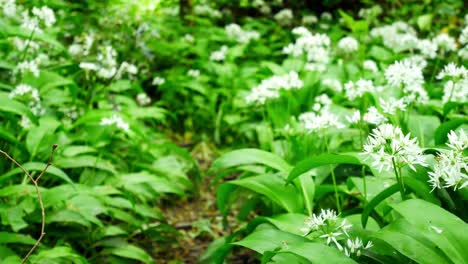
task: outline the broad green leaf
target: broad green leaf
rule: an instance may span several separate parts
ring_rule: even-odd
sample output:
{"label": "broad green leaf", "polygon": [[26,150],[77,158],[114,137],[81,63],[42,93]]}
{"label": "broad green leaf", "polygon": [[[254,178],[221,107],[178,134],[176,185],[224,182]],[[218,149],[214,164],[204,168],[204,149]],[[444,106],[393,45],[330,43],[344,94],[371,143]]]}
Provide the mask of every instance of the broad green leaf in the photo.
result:
{"label": "broad green leaf", "polygon": [[415,228],[437,246],[455,263],[468,263],[468,251],[466,251],[466,245],[468,245],[468,224],[459,218],[438,206],[420,199],[411,199],[391,206],[400,214]]}
{"label": "broad green leaf", "polygon": [[109,251],[109,253],[120,257],[131,259],[143,262],[144,263],[154,263],[154,262],[151,257],[151,256],[142,249],[133,245],[128,244],[128,245],[118,247],[113,249]]}
{"label": "broad green leaf", "polygon": [[[73,181],[69,178],[67,174],[60,169],[52,165],[50,166],[49,166],[45,174],[43,180],[49,174],[57,177],[65,181],[66,182],[73,184]],[[47,164],[39,162],[30,162],[22,164],[23,168],[27,170],[28,172],[33,171],[37,171],[42,172],[46,166]],[[7,180],[13,176],[17,174],[22,174],[23,172],[20,168],[16,168],[0,176],[0,182]]]}
{"label": "broad green leaf", "polygon": [[211,168],[213,170],[219,170],[226,169],[232,167],[251,164],[261,164],[272,168],[277,170],[281,172],[287,173],[291,168],[289,164],[280,157],[274,154],[264,151],[257,149],[241,149],[239,150],[235,150],[227,153],[215,160]]}
{"label": "broad green leaf", "polygon": [[245,247],[260,253],[262,254],[267,251],[270,251],[281,248],[286,244],[290,246],[308,241],[306,238],[276,229],[270,226],[265,224],[266,225],[261,225],[252,233],[243,239],[237,242],[232,243],[232,244]]}
{"label": "broad green leaf", "polygon": [[295,212],[299,212],[303,211],[302,202],[297,194],[296,188],[290,185],[286,185],[284,179],[280,176],[276,174],[266,174],[258,176],[249,177],[228,182],[230,184],[237,185],[248,189],[254,192],[264,195],[272,201],[279,205],[287,211],[291,213]]}
{"label": "broad green leaf", "polygon": [[111,162],[94,156],[86,155],[82,155],[74,157],[67,158],[63,157],[61,158],[57,158],[54,163],[57,167],[62,168],[70,169],[71,168],[83,168],[88,167],[95,168],[107,171],[113,174],[117,174],[115,168]]}
{"label": "broad green leaf", "polygon": [[119,185],[126,189],[131,189],[129,185],[145,184],[153,190],[158,193],[175,193],[181,195],[183,194],[183,190],[178,187],[175,183],[168,180],[160,176],[150,173],[146,171],[141,171],[143,172],[124,174],[119,176]]}
{"label": "broad green leaf", "polygon": [[[28,150],[32,158],[38,153],[40,145],[44,138],[49,135],[49,136],[53,134],[55,130],[59,127],[60,123],[56,120],[51,118],[41,118],[39,121],[39,126],[36,127],[32,127],[29,131],[27,135],[26,142],[26,146]],[[52,149],[52,146],[49,147]]]}
{"label": "broad green leaf", "polygon": [[4,232],[0,232],[0,244],[10,244],[14,243],[30,245],[34,245],[36,241],[36,240],[26,235],[14,233]]}
{"label": "broad green leaf", "polygon": [[424,235],[416,230],[407,222],[402,219],[399,219],[375,234],[374,237],[381,239],[389,244],[404,255],[417,262],[422,264],[439,263],[450,263],[450,262],[437,246],[429,241]]}
{"label": "broad green leaf", "polygon": [[0,111],[7,112],[19,115],[28,117],[31,121],[36,122],[36,118],[30,110],[30,109],[23,104],[19,102],[9,98],[7,93],[0,92]]}
{"label": "broad green leaf", "polygon": [[335,154],[331,154],[325,153],[327,154],[322,154],[317,156],[311,157],[301,161],[292,169],[288,176],[287,181],[290,182],[296,178],[312,169],[325,165],[336,164],[347,164],[362,165],[359,159],[351,155]]}
{"label": "broad green leaf", "polygon": [[468,124],[468,118],[456,118],[458,119],[453,119],[449,121],[443,123],[438,127],[434,133],[434,137],[435,143],[436,145],[440,145],[444,144],[447,140],[447,136],[450,131],[455,129],[464,124]]}
{"label": "broad green leaf", "polygon": [[291,252],[305,258],[315,264],[327,264],[331,263],[350,264],[357,264],[354,260],[348,257],[337,249],[320,243],[305,242],[294,245],[289,246],[284,252]]}
{"label": "broad green leaf", "polygon": [[302,214],[292,213],[290,213],[286,214],[282,214],[264,218],[280,230],[294,234],[299,235],[304,235],[300,228],[304,227],[305,220],[307,219],[307,216]]}
{"label": "broad green leaf", "polygon": [[98,151],[93,147],[89,146],[68,146],[61,150],[63,155],[69,157],[77,156],[78,155],[83,154],[94,153]]}
{"label": "broad green leaf", "polygon": [[363,227],[366,227],[367,221],[372,210],[383,201],[389,197],[396,193],[400,190],[400,188],[399,184],[395,184],[387,188],[376,196],[371,200],[369,202],[364,208],[362,215],[361,221]]}
{"label": "broad green leaf", "polygon": [[54,260],[58,259],[63,260],[67,260],[66,264],[67,263],[82,264],[88,264],[87,260],[82,256],[74,252],[72,248],[65,246],[57,246],[50,249],[41,250],[38,254],[34,255],[31,259],[33,263],[43,264],[50,263]]}
{"label": "broad green leaf", "polygon": [[410,115],[408,124],[408,129],[412,136],[416,136],[422,147],[423,146],[430,146],[434,144],[433,139],[434,141],[434,133],[437,128],[440,124],[439,118],[435,116],[429,115],[431,116],[423,115],[417,115],[413,114],[415,115]]}

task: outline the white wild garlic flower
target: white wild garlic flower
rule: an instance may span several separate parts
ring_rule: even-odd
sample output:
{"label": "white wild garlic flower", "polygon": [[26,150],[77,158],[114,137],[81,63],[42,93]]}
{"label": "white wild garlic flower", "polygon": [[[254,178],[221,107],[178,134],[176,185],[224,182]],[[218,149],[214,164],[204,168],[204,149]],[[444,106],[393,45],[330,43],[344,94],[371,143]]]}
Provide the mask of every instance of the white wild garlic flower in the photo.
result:
{"label": "white wild garlic flower", "polygon": [[422,154],[424,150],[418,146],[417,138],[411,138],[410,134],[404,135],[400,128],[389,124],[383,124],[372,131],[368,138],[368,142],[364,146],[364,150],[362,154],[370,157],[373,161],[371,166],[376,167],[380,173],[382,170],[389,171],[394,169],[393,162],[397,168],[401,168],[406,165],[415,172],[416,170],[415,165],[419,165],[427,167],[424,156]]}

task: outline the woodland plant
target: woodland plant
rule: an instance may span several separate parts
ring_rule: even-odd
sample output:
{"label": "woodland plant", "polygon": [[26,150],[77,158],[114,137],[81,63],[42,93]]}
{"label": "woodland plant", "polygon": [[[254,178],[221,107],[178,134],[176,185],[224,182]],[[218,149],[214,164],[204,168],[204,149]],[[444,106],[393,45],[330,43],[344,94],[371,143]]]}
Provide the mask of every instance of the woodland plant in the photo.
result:
{"label": "woodland plant", "polygon": [[[28,1],[0,0],[0,152],[7,158],[0,161],[0,263],[30,263],[135,263],[176,262],[226,263],[245,253],[263,263],[468,263],[467,163],[468,17],[461,1],[431,1],[424,5],[410,1],[364,2],[357,6],[347,6],[346,1],[320,1],[312,6],[306,1],[112,1]],[[216,192],[216,201],[208,201],[210,209],[215,202],[219,213],[183,212],[208,217],[189,223],[190,228],[203,230],[197,233],[173,223],[167,208],[188,208],[194,200],[213,196],[198,193],[209,188]],[[214,240],[203,254],[193,250],[210,239]],[[53,144],[59,145],[52,159],[46,159]],[[177,244],[188,239],[197,247]],[[190,250],[190,260],[177,256]],[[210,166],[208,173],[199,169]]]}

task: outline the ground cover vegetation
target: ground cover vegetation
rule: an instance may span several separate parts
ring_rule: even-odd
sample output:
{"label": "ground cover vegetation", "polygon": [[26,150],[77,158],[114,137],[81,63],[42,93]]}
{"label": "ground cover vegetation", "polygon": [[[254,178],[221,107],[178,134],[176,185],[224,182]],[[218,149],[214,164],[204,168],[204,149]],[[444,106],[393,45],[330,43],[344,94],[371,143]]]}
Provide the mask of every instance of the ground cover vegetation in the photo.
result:
{"label": "ground cover vegetation", "polygon": [[315,1],[197,1],[128,1],[0,0],[0,263],[434,263],[468,263],[468,208],[468,120],[466,116],[468,96],[468,16],[463,1]]}

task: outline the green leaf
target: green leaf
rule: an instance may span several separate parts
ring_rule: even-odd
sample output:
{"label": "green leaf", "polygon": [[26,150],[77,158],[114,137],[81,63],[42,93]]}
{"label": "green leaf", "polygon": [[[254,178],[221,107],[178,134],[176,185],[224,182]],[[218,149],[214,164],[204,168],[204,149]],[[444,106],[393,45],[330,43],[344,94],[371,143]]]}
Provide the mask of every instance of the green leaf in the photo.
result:
{"label": "green leaf", "polygon": [[7,93],[0,92],[0,111],[7,112],[19,115],[28,117],[31,121],[36,122],[36,118],[30,110],[30,109],[23,104],[19,102],[9,98]]}
{"label": "green leaf", "polygon": [[[56,119],[48,118],[41,118],[39,121],[39,126],[31,128],[28,133],[26,140],[26,146],[32,158],[37,154],[42,141],[47,136],[51,136],[60,124]],[[52,149],[52,146],[49,147]]]}
{"label": "green leaf", "polygon": [[422,234],[417,231],[406,221],[402,219],[397,220],[374,235],[374,237],[383,240],[404,255],[417,262],[422,264],[441,263],[450,263],[450,262],[443,253]]}
{"label": "green leaf", "polygon": [[0,244],[10,244],[14,243],[30,245],[34,245],[36,241],[36,240],[26,235],[14,233],[4,232],[0,232]]}
{"label": "green leaf", "polygon": [[245,247],[260,253],[262,254],[267,251],[271,251],[282,247],[283,243],[287,243],[288,247],[299,243],[308,241],[306,238],[276,229],[266,224],[257,227],[255,231],[240,241],[232,243],[232,244]]}
{"label": "green leaf", "polygon": [[264,218],[266,220],[270,223],[272,224],[280,230],[283,231],[298,235],[303,235],[303,233],[300,229],[304,226],[304,223],[307,218],[307,215],[300,214],[294,213],[290,213],[286,214],[282,214]]}
{"label": "green leaf", "polygon": [[419,197],[427,201],[440,206],[440,202],[436,195],[432,193],[430,188],[429,188],[427,183],[412,177],[402,177],[404,182],[405,186],[409,187],[409,189]]}
{"label": "green leaf", "polygon": [[454,130],[460,126],[468,123],[468,119],[464,118],[456,118],[458,119],[453,119],[449,121],[443,123],[438,127],[434,133],[434,137],[435,143],[436,145],[440,145],[444,144],[447,140],[448,136],[447,138],[448,133],[452,130]]}
{"label": "green leaf", "polygon": [[153,190],[158,193],[173,193],[181,195],[183,194],[183,190],[178,187],[175,183],[170,181],[165,178],[152,174],[146,171],[141,171],[143,172],[124,174],[119,176],[120,181],[119,185],[126,189],[131,189],[130,186],[132,185],[145,184]]}
{"label": "green leaf", "polygon": [[399,184],[394,184],[383,191],[374,197],[364,208],[362,214],[361,222],[363,227],[366,227],[367,221],[372,210],[383,201],[400,190],[400,188]]}
{"label": "green leaf", "polygon": [[291,171],[288,176],[287,181],[290,182],[296,178],[312,169],[325,165],[336,164],[347,164],[362,165],[358,158],[350,155],[336,154],[332,154],[327,153],[305,159],[299,162]]}
{"label": "green leaf", "polygon": [[297,245],[292,245],[286,250],[281,252],[290,252],[298,255],[305,258],[315,264],[327,264],[331,263],[350,264],[357,264],[354,260],[348,257],[343,253],[336,249],[321,243],[314,243],[309,242],[305,243],[301,243]]}
{"label": "green leaf", "polygon": [[429,30],[431,27],[433,16],[433,14],[426,14],[419,16],[417,19],[417,23],[418,27],[422,30]]}
{"label": "green leaf", "polygon": [[[45,177],[49,174],[57,177],[65,181],[66,182],[73,184],[73,181],[69,178],[67,174],[60,169],[52,165],[47,169],[47,170],[44,176]],[[29,172],[30,171],[43,171],[47,164],[39,162],[28,162],[21,165]],[[7,173],[0,176],[0,182],[7,180],[10,178],[14,175],[18,174],[22,174],[23,172],[20,168],[16,168],[12,170],[11,170]]]}
{"label": "green leaf", "polygon": [[111,249],[108,253],[121,257],[135,260],[140,261],[144,263],[154,263],[150,255],[149,255],[142,249],[133,245],[128,244],[126,245]]}
{"label": "green leaf", "polygon": [[284,179],[280,176],[276,174],[266,174],[262,175],[253,177],[249,177],[228,182],[230,184],[237,185],[248,189],[254,192],[264,195],[268,198],[275,203],[279,205],[283,208],[288,212],[302,212],[302,202],[297,194],[296,188],[290,185],[285,185]]}
{"label": "green leaf", "polygon": [[466,251],[466,245],[468,245],[468,224],[459,218],[436,205],[419,199],[411,199],[391,206],[408,221],[415,229],[436,245],[455,263],[468,263],[468,251]]}
{"label": "green leaf", "polygon": [[82,264],[88,264],[87,260],[82,256],[74,252],[72,248],[65,246],[57,246],[50,249],[41,250],[38,254],[33,256],[31,259],[33,263],[38,263],[38,264],[42,263],[44,264],[49,263],[53,263],[53,261],[58,259],[63,260],[67,260],[66,264],[67,263]]}
{"label": "green leaf", "polygon": [[84,155],[68,158],[57,158],[54,163],[57,167],[64,168],[83,168],[88,167],[95,168],[107,171],[113,174],[116,174],[116,170],[111,162],[94,156]]}
{"label": "green leaf", "polygon": [[254,164],[261,164],[272,168],[277,170],[281,172],[287,173],[291,168],[289,164],[280,157],[272,153],[256,149],[242,149],[229,152],[216,159],[213,164],[211,168],[213,170],[220,170],[243,165]]}

